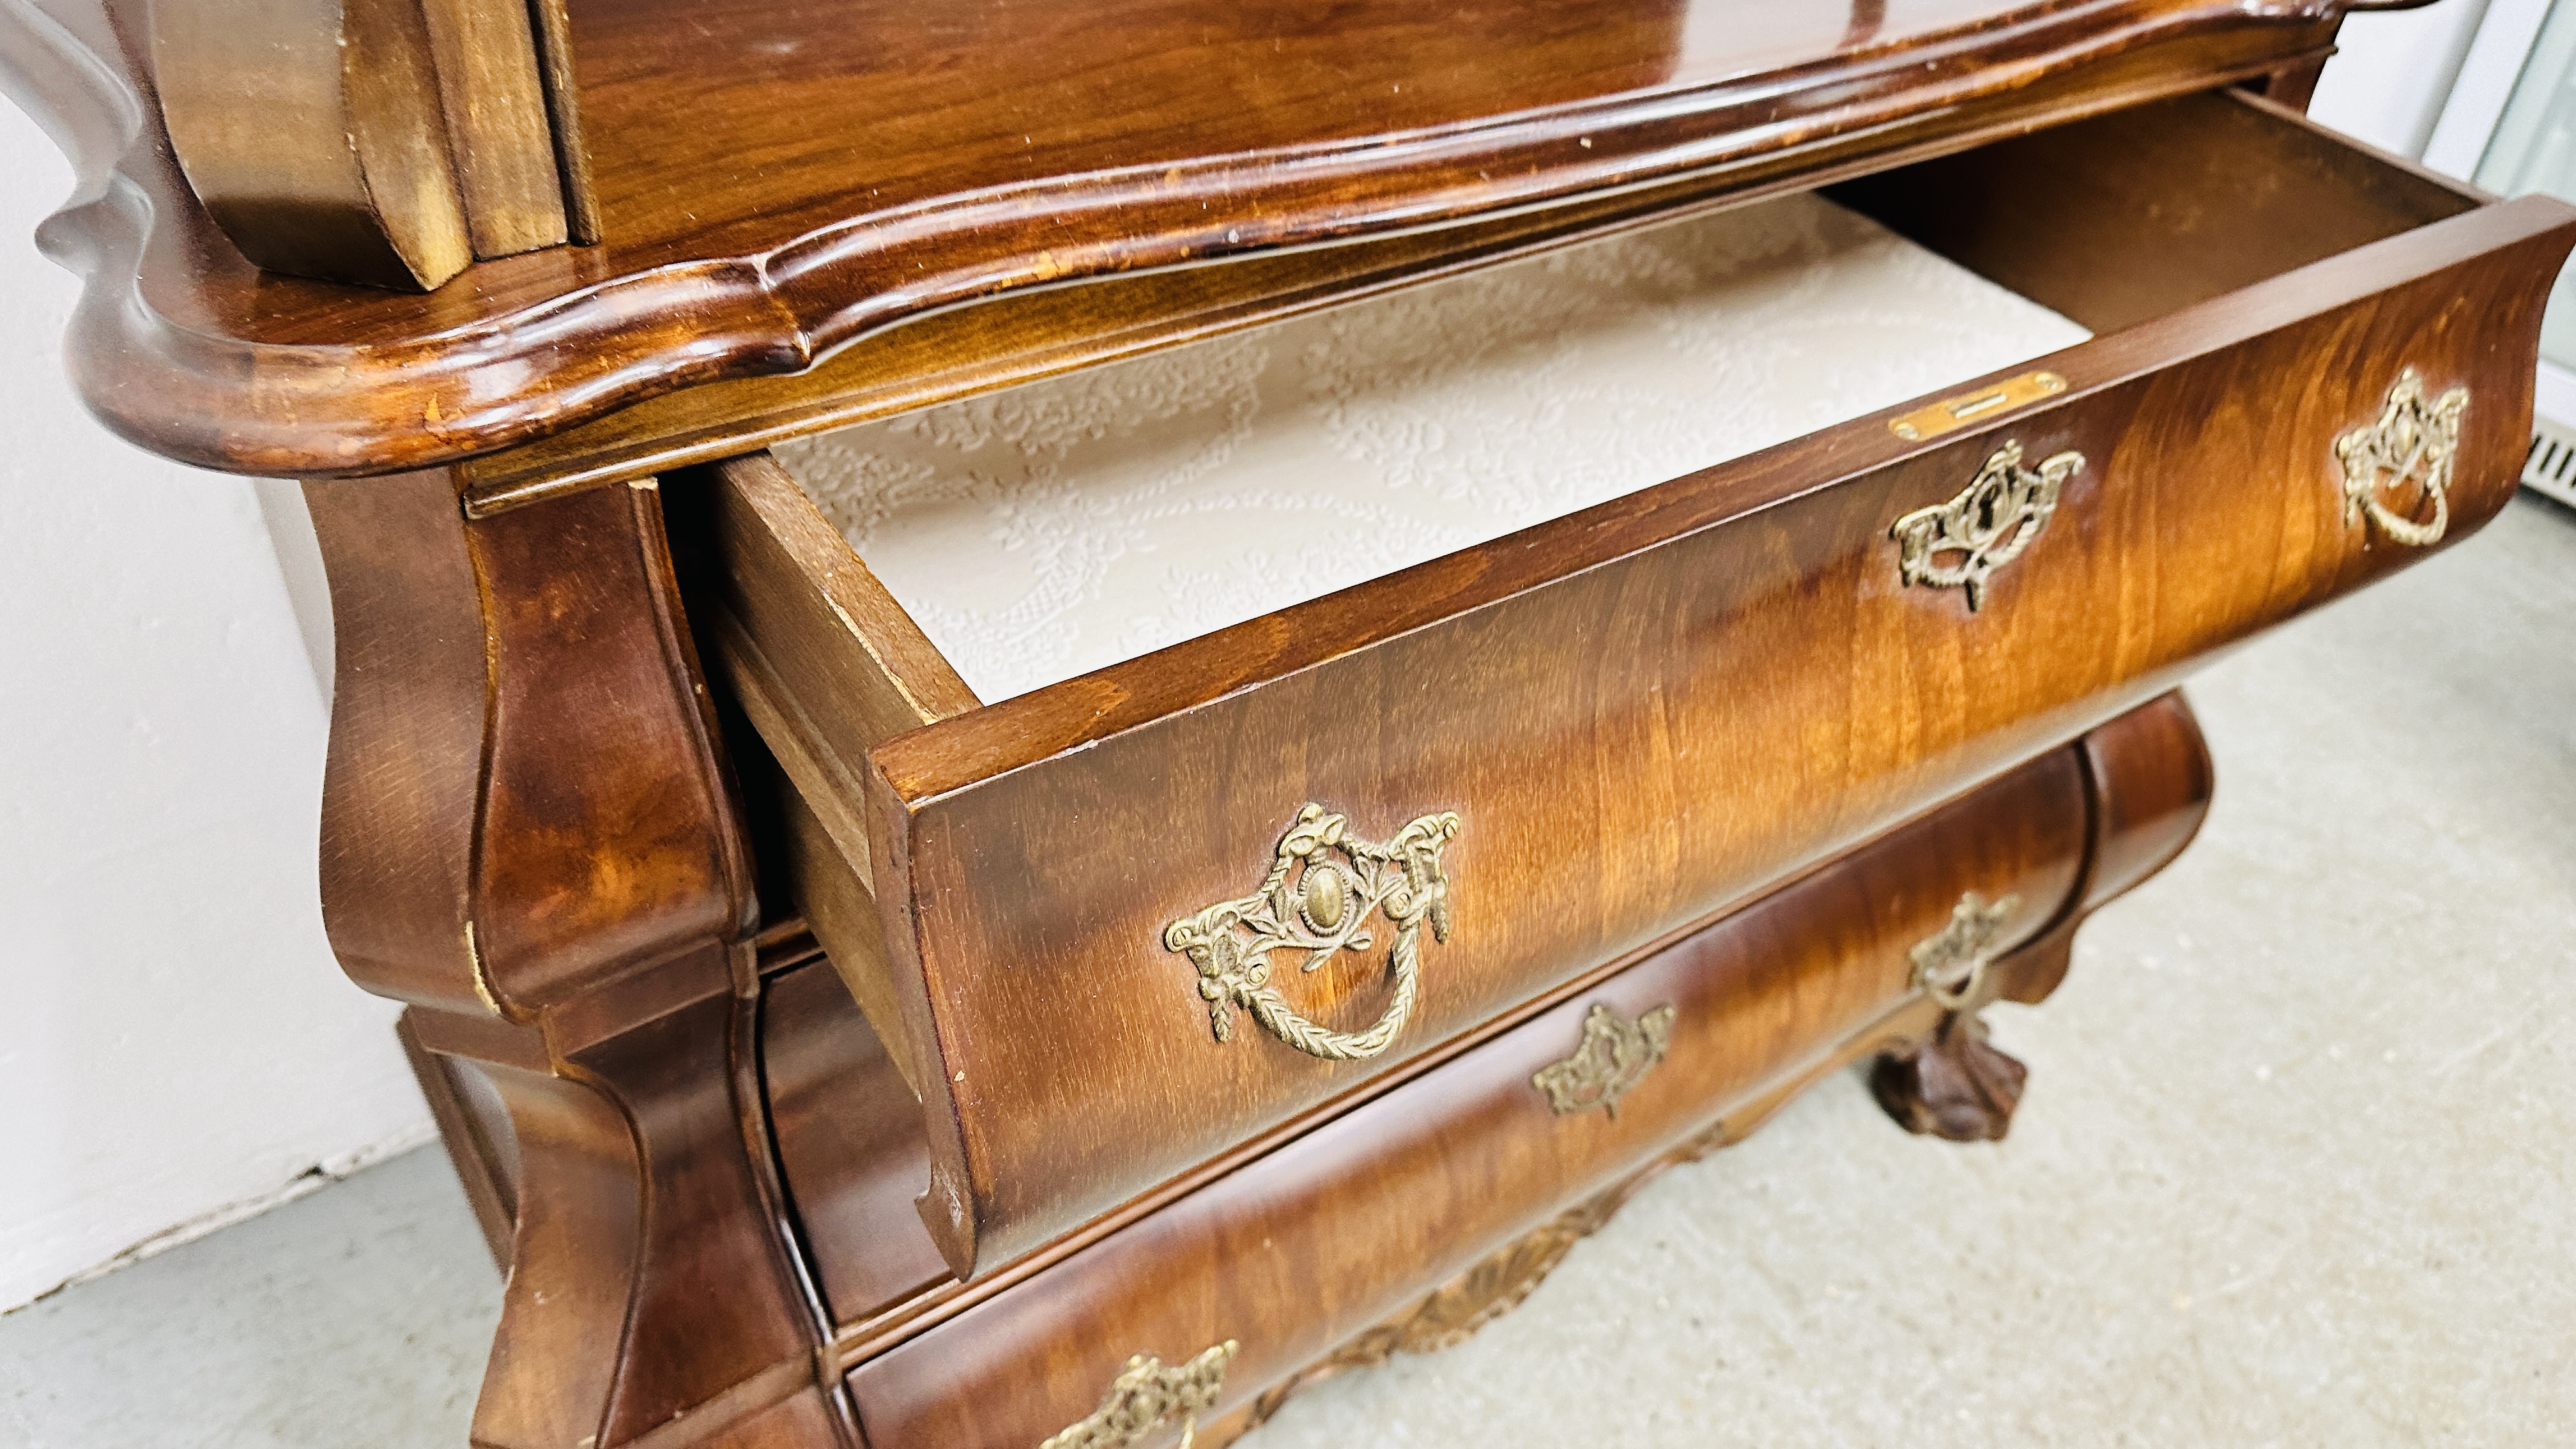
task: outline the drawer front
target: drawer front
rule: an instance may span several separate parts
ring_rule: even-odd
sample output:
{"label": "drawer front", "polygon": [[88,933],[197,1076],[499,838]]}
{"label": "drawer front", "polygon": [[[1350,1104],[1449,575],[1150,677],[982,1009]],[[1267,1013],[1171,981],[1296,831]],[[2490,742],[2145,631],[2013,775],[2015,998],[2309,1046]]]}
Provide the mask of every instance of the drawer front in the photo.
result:
{"label": "drawer front", "polygon": [[[1132,1354],[1178,1366],[1227,1341],[1238,1344],[1201,1424],[1285,1378],[1540,1222],[1709,1129],[1719,1113],[1745,1110],[1873,1039],[1909,990],[1909,948],[1943,929],[1963,894],[2012,903],[1994,946],[2000,955],[2042,931],[2074,894],[2089,835],[2081,752],[2062,748],[1545,1012],[859,1365],[850,1378],[865,1433],[876,1449],[1026,1449],[1094,1412]],[[1596,1103],[1607,1074],[1557,1065],[1577,1056],[1596,1011],[1615,1023],[1661,1022],[1666,1052],[1605,1106],[1557,1106],[1539,1083]]]}
{"label": "drawer front", "polygon": [[[2538,199],[2481,209],[2379,242],[2048,358],[2060,386],[1942,433],[1873,417],[1105,671],[897,736],[870,752],[869,855],[895,974],[927,1028],[932,1177],[923,1217],[961,1273],[1001,1262],[1226,1148],[1599,965],[1645,947],[2168,688],[2210,654],[2467,535],[2509,497],[2526,442],[2538,313],[2569,239],[2565,209]],[[2435,509],[2413,482],[2348,497],[2345,476],[2428,430],[2453,430],[2438,542],[2421,537]],[[1974,534],[1982,521],[2004,535],[1975,557],[1931,547],[1909,561],[1906,532]],[[2417,433],[2374,429],[2409,384],[2427,413]],[[1354,944],[1335,905],[1366,923],[1367,949],[1258,949],[1277,940]],[[1341,876],[1307,891],[1316,864]]]}

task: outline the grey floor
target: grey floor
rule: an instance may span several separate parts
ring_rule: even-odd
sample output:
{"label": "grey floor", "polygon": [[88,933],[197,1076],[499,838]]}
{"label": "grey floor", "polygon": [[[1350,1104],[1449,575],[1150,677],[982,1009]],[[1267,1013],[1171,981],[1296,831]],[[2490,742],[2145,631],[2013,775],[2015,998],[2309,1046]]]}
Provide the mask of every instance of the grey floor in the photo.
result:
{"label": "grey floor", "polygon": [[[2474,543],[2256,645],[2207,672],[2192,690],[2220,764],[2218,806],[2192,853],[2090,926],[2068,985],[2042,1010],[1998,1012],[1997,1039],[2031,1064],[2034,1079],[2009,1143],[1970,1149],[1906,1138],[1880,1119],[1855,1078],[1825,1083],[1744,1146],[1661,1179],[1513,1314],[1458,1350],[1328,1382],[1296,1400],[1246,1449],[1558,1445],[2535,1445],[2567,1443],[2576,1417],[2576,886],[2576,515],[2526,498]],[[498,1286],[442,1159],[415,1154],[186,1248],[0,1319],[0,1441],[34,1448],[461,1445]]]}
{"label": "grey floor", "polygon": [[28,1449],[140,1449],[144,1446],[325,1449],[463,1449],[477,1385],[498,1317],[500,1281],[444,1154],[434,1147],[404,1155],[263,1215],[0,1318],[0,1445]]}

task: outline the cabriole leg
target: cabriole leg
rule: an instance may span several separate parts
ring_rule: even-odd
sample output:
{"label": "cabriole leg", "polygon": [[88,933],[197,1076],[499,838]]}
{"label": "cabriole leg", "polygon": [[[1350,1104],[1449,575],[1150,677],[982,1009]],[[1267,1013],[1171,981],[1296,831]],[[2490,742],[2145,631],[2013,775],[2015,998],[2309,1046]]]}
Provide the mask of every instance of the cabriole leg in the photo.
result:
{"label": "cabriole leg", "polygon": [[1963,902],[1949,929],[1914,949],[1918,976],[1928,992],[1951,1007],[1930,1036],[1880,1055],[1869,1074],[1873,1095],[1888,1114],[1908,1131],[1963,1142],[2003,1140],[2028,1078],[2025,1065],[1991,1045],[1981,1011],[1996,997],[2036,1004],[2065,977],[2074,933],[2091,913],[2162,869],[2187,845],[2206,815],[2214,782],[2210,759],[2195,720],[2180,693],[2175,691],[2098,728],[2083,739],[2091,842],[2083,881],[2067,911],[2039,937],[1990,964],[1976,950],[1977,901]]}
{"label": "cabriole leg", "polygon": [[1871,1089],[1882,1108],[1910,1132],[1964,1142],[2004,1139],[2027,1077],[2026,1065],[1990,1045],[1982,1017],[1974,1011],[1948,1013],[1933,1037],[1921,1043],[1878,1057],[1870,1076]]}

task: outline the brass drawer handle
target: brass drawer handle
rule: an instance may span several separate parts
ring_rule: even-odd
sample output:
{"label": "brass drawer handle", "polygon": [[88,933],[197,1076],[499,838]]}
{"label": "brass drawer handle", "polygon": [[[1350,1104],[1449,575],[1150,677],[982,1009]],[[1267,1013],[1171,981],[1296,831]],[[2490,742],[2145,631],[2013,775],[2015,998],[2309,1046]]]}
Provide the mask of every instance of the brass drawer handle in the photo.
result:
{"label": "brass drawer handle", "polygon": [[1979,992],[1993,956],[1993,945],[2018,903],[2018,897],[2010,894],[1988,905],[1975,891],[1962,896],[1942,930],[1911,948],[1912,984],[1944,1009],[1955,1012],[1973,1003]]}
{"label": "brass drawer handle", "polygon": [[1226,1367],[1240,1345],[1229,1340],[1206,1350],[1184,1364],[1166,1367],[1155,1356],[1132,1356],[1092,1414],[1044,1440],[1039,1449],[1120,1449],[1138,1443],[1175,1416],[1184,1420],[1183,1449],[1194,1439],[1196,1416],[1212,1409],[1220,1397]]}
{"label": "brass drawer handle", "polygon": [[1899,545],[1899,572],[1903,584],[1964,588],[1970,612],[1980,610],[1988,579],[2027,550],[2053,517],[2064,484],[2086,466],[2080,452],[2061,452],[2043,461],[2036,470],[2022,466],[2023,449],[2018,441],[2008,441],[1989,458],[1964,491],[1950,501],[1911,512],[1893,523],[1889,534]]}
{"label": "brass drawer handle", "polygon": [[[2447,491],[2453,477],[2461,420],[2471,397],[2466,387],[2453,387],[2428,403],[2418,371],[2408,366],[2392,386],[2377,422],[2345,432],[2336,442],[2335,451],[2342,468],[2346,525],[2359,525],[2365,517],[2397,544],[2428,547],[2445,537],[2449,515]],[[2431,520],[2420,523],[2388,507],[2382,500],[2383,488],[2401,486],[2410,480],[2418,482],[2433,508]]]}
{"label": "brass drawer handle", "polygon": [[[1383,1052],[1403,1030],[1419,993],[1419,928],[1427,920],[1437,941],[1449,934],[1448,888],[1441,852],[1461,827],[1454,811],[1417,817],[1383,845],[1352,837],[1345,817],[1308,802],[1280,840],[1270,872],[1256,892],[1169,923],[1164,933],[1165,949],[1186,954],[1199,971],[1198,992],[1207,1003],[1216,1041],[1231,1040],[1231,1007],[1241,1007],[1280,1041],[1325,1060],[1363,1060]],[[1305,951],[1304,972],[1314,972],[1340,950],[1367,951],[1375,942],[1365,925],[1380,910],[1393,928],[1390,962],[1395,992],[1377,1023],[1356,1035],[1332,1031],[1298,1014],[1269,982],[1271,952]]]}
{"label": "brass drawer handle", "polygon": [[1552,1111],[1561,1116],[1597,1107],[1615,1119],[1617,1100],[1640,1082],[1667,1055],[1676,1008],[1669,1004],[1648,1011],[1630,1021],[1605,1004],[1594,1003],[1585,1018],[1580,1044],[1571,1056],[1535,1072],[1531,1083],[1548,1098]]}

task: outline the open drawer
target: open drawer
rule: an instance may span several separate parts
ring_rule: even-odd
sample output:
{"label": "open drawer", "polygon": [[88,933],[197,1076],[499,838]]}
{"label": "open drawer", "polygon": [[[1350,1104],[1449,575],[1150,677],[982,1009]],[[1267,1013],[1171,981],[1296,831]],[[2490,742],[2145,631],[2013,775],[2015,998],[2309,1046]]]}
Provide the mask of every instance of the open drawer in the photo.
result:
{"label": "open drawer", "polygon": [[[2233,95],[2201,95],[2098,118],[1843,184],[1826,197],[1940,266],[1922,285],[1981,337],[2004,315],[2061,337],[1898,389],[1901,367],[1843,389],[1848,342],[1801,386],[1832,395],[1794,440],[1708,434],[1701,466],[1605,467],[1594,503],[1307,598],[986,704],[935,638],[984,581],[953,561],[891,591],[842,530],[922,475],[902,445],[1043,422],[1091,373],[885,423],[840,448],[847,475],[817,482],[762,454],[671,481],[675,539],[710,562],[695,608],[746,711],[796,786],[784,865],[807,916],[925,1108],[931,1175],[921,1214],[954,1271],[970,1277],[1608,962],[1632,957],[2164,690],[2212,652],[2459,539],[2504,504],[2525,450],[2540,308],[2576,230],[2576,212],[2545,198],[2499,204],[2338,140],[2293,114]],[[1680,348],[1655,388],[1704,388],[1705,408],[1664,406],[1659,429],[1722,413],[1744,392],[1748,356],[1697,353]],[[1795,310],[1837,295],[1791,278],[1753,299],[1789,325],[1757,364],[1816,358]],[[1147,359],[1178,385],[1226,363],[1220,339]],[[1315,427],[1368,430],[1367,392],[1325,389]],[[1080,497],[1087,483],[1059,449],[1020,481]],[[1631,397],[1577,371],[1561,378],[1569,407]],[[1582,273],[1576,250],[1512,267],[1537,281]],[[1413,304],[1427,289],[1378,298],[1292,328]],[[1022,547],[1106,547],[1061,523]],[[1481,464],[1501,479],[1527,460],[1491,447]],[[1228,576],[1277,582],[1257,550]],[[1239,409],[1213,408],[1210,426],[1258,429]],[[1963,275],[2007,300],[1942,291]],[[1438,430],[1472,445],[1473,411]],[[1445,500],[1474,504],[1474,467]]]}

